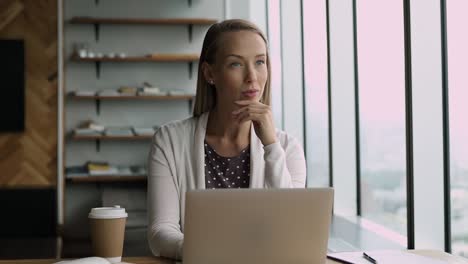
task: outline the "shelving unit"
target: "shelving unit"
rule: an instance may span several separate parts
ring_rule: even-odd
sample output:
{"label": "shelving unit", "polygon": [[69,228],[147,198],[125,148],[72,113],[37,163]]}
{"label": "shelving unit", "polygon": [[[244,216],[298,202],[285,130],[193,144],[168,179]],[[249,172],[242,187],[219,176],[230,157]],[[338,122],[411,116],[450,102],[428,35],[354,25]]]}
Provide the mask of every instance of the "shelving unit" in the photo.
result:
{"label": "shelving unit", "polygon": [[67,178],[67,181],[74,183],[105,183],[126,182],[144,182],[148,181],[146,175],[101,175],[97,176],[93,175],[92,175],[87,176],[73,177]]}
{"label": "shelving unit", "polygon": [[188,27],[189,40],[191,43],[193,31],[193,25],[210,25],[218,21],[213,19],[197,18],[133,18],[109,18],[87,17],[73,17],[70,21],[71,24],[90,24],[94,25],[95,35],[96,42],[99,40],[100,24],[123,25],[187,25]]}
{"label": "shelving unit", "polygon": [[[152,136],[107,136],[103,134],[78,135],[73,132],[86,121],[109,128],[128,127],[140,128],[144,133],[146,128],[152,128],[172,120],[188,118],[192,111],[194,99],[196,68],[199,59],[203,35],[208,26],[224,18],[224,3],[208,0],[187,1],[163,1],[141,0],[136,4],[131,1],[78,1],[64,0],[62,25],[63,31],[61,42],[63,53],[61,57],[63,76],[61,95],[62,110],[61,127],[61,141],[63,148],[61,152],[63,182],[60,187],[62,194],[59,198],[59,213],[62,217],[64,236],[68,238],[80,237],[86,234],[86,227],[71,219],[86,219],[88,211],[83,209],[92,206],[103,206],[105,201],[103,197],[108,190],[123,191],[123,195],[145,192],[147,180],[147,158]],[[141,87],[145,82],[164,91],[174,88],[173,95],[115,95],[105,92],[123,87]],[[108,164],[111,169],[104,175],[85,174],[89,172],[88,162]],[[129,207],[141,214],[144,209]],[[83,57],[78,56],[80,49],[84,49]],[[112,174],[114,167],[121,174]],[[84,95],[71,94],[72,90]],[[96,56],[87,57],[92,51]],[[194,16],[199,18],[187,18]]]}
{"label": "shelving unit", "polygon": [[109,141],[132,141],[151,140],[153,136],[147,135],[143,135],[123,136],[119,136],[97,135],[77,135],[73,133],[72,133],[70,137],[71,140],[80,141],[90,141],[94,140],[96,145],[96,151],[99,152],[100,150],[100,144],[102,140]]}
{"label": "shelving unit", "polygon": [[102,96],[96,95],[92,96],[78,95],[71,93],[67,96],[73,100],[94,100],[95,102],[96,112],[99,116],[100,112],[100,106],[102,100],[117,101],[122,100],[144,100],[167,101],[173,101],[188,100],[188,108],[189,112],[192,110],[193,102],[195,95],[166,95],[162,96],[152,95],[138,95],[130,96],[126,95],[124,96],[120,95],[112,96]]}
{"label": "shelving unit", "polygon": [[142,140],[148,140],[152,138],[152,136],[148,136],[144,135],[145,136],[140,135],[128,136],[109,136],[103,135],[95,136],[91,136],[77,135],[73,134],[71,137],[72,140],[108,140],[123,141]]}
{"label": "shelving unit", "polygon": [[159,100],[163,101],[182,100],[193,100],[195,96],[193,95],[166,95],[162,96],[150,95],[120,96],[97,96],[99,95],[94,96],[90,96],[78,95],[71,94],[68,96],[72,99],[79,100]]}
{"label": "shelving unit", "polygon": [[156,54],[158,55],[144,56],[134,56],[119,58],[121,57],[116,57],[112,58],[106,57],[96,58],[98,57],[90,58],[87,57],[83,58],[74,55],[71,57],[71,61],[82,62],[192,62],[200,60],[198,54]]}
{"label": "shelving unit", "polygon": [[198,18],[109,18],[87,17],[73,17],[70,21],[70,23],[75,24],[126,24],[159,25],[190,25],[188,24],[197,25],[210,25],[218,21],[214,19]]}
{"label": "shelving unit", "polygon": [[196,54],[155,54],[144,56],[117,57],[111,57],[113,58],[102,56],[104,57],[80,57],[75,54],[70,57],[70,61],[81,62],[94,62],[96,70],[96,76],[99,80],[100,76],[100,67],[102,62],[188,62],[188,68],[189,78],[193,77],[192,76],[193,62],[198,61],[200,56]]}
{"label": "shelving unit", "polygon": [[[208,26],[217,22],[217,19],[203,18],[185,18],[181,17],[175,18],[148,18],[134,17],[76,16],[72,16],[64,22],[70,25],[94,25],[95,42],[99,41],[100,29],[100,25],[112,25],[119,26],[123,25],[164,26],[188,26],[189,40],[191,43],[194,26]],[[193,63],[199,61],[199,54],[184,53],[150,54],[139,56],[117,56],[81,57],[74,53],[68,56],[68,61],[76,63],[94,63],[98,80],[100,77],[102,63],[137,63],[141,62],[146,63],[188,63],[189,79],[191,79],[193,70]],[[189,112],[191,112],[194,98],[194,95],[137,95],[133,96],[125,95],[121,96],[103,95],[104,96],[96,95],[91,96],[83,95],[68,94],[66,96],[67,100],[80,101],[95,101],[96,115],[100,115],[102,101],[151,101],[188,101]],[[99,153],[101,141],[139,141],[150,140],[153,136],[117,136],[95,135],[77,135],[73,133],[69,133],[65,131],[66,136],[65,141],[96,141],[96,149]],[[189,1],[189,7],[191,7],[191,1]],[[99,179],[104,179],[100,176]]]}

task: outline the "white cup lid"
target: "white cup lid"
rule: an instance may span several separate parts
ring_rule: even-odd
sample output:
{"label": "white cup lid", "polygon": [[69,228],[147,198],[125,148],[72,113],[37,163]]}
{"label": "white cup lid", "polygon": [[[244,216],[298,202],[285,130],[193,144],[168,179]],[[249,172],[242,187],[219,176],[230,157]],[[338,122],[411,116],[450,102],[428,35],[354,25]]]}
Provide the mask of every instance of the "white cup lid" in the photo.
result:
{"label": "white cup lid", "polygon": [[109,207],[104,207],[92,208],[88,216],[89,218],[98,219],[112,219],[121,218],[125,218],[129,215],[125,212],[125,208],[121,208],[120,206],[116,205],[117,206]]}

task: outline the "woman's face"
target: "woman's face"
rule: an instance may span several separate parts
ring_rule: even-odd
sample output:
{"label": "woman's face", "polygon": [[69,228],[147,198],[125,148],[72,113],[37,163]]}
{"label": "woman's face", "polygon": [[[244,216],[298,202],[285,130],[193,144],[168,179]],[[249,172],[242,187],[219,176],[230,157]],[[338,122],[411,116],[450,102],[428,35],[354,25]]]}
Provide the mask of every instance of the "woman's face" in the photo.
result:
{"label": "woman's face", "polygon": [[234,107],[234,101],[241,100],[248,100],[259,101],[262,96],[268,76],[266,57],[267,52],[265,43],[261,36],[254,32],[246,31],[224,33],[221,38],[220,46],[216,55],[214,64],[208,66],[209,70],[205,76],[209,80],[213,80],[217,93],[217,101],[220,106],[230,106]]}

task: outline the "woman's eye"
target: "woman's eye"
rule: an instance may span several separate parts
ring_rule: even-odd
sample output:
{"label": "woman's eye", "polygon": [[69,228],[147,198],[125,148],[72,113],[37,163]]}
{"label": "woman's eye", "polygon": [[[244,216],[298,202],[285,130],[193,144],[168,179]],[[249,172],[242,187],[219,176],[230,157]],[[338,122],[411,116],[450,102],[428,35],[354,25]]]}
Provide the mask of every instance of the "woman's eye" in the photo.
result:
{"label": "woman's eye", "polygon": [[241,64],[237,62],[233,62],[235,63],[231,63],[230,66],[233,67],[237,67],[241,66]]}
{"label": "woman's eye", "polygon": [[258,65],[264,65],[265,64],[265,60],[257,60],[256,63]]}

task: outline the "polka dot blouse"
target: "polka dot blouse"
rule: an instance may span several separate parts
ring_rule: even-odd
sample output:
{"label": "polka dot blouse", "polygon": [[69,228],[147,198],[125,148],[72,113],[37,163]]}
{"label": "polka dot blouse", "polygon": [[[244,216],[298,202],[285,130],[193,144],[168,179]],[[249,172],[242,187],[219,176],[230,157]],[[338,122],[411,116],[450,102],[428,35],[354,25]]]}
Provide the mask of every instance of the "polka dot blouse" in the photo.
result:
{"label": "polka dot blouse", "polygon": [[236,157],[224,157],[217,154],[211,146],[205,141],[204,147],[205,153],[205,189],[232,188],[248,188],[250,180],[250,145],[242,151],[240,155]]}

